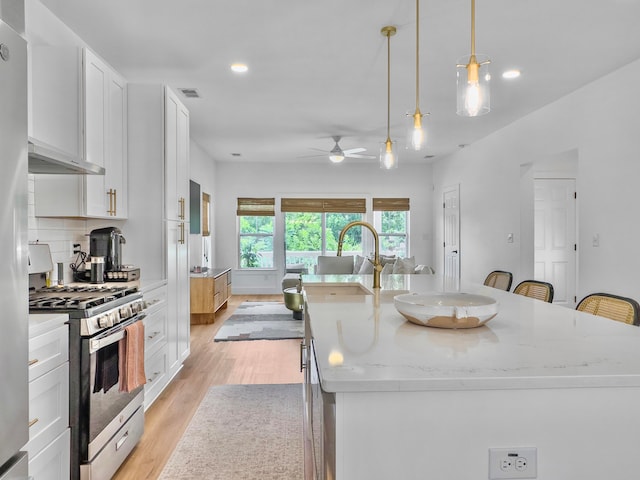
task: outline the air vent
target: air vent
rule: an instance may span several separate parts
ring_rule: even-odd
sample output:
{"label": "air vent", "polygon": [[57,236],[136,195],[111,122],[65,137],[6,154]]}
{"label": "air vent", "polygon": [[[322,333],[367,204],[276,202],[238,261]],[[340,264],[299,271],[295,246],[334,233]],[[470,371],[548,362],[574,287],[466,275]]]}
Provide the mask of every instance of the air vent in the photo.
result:
{"label": "air vent", "polygon": [[200,96],[196,88],[181,88],[179,89],[184,96],[188,98],[200,98]]}

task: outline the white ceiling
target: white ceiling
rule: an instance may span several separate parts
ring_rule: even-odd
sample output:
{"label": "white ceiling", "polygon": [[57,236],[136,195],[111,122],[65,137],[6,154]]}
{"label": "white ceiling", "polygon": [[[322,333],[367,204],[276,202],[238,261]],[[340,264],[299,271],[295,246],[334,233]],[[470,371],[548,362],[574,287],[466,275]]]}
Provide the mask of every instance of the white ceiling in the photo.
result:
{"label": "white ceiling", "polygon": [[[201,99],[183,99],[191,113],[191,137],[217,161],[328,162],[327,157],[306,157],[333,148],[332,135],[342,135],[342,149],[364,147],[375,156],[386,137],[387,73],[386,38],[379,33],[384,25],[396,25],[398,34],[391,38],[391,138],[405,143],[407,114],[415,109],[415,0],[108,0],[40,0],[130,81],[163,82],[175,88],[190,87],[198,89]],[[471,143],[623,65],[640,58],[640,0],[476,0],[476,51],[491,56],[492,88],[492,111],[483,117],[465,118],[456,116],[455,69],[458,58],[470,53],[470,0],[420,0],[420,108],[431,115],[427,118],[429,141],[424,152],[401,151],[400,161],[425,162],[425,155],[440,156]],[[508,68],[522,69],[521,79],[507,81],[499,75]],[[242,76],[229,71],[232,62],[246,62],[251,70]],[[351,163],[370,163],[378,160],[347,159]],[[589,105],[576,105],[589,115]]]}

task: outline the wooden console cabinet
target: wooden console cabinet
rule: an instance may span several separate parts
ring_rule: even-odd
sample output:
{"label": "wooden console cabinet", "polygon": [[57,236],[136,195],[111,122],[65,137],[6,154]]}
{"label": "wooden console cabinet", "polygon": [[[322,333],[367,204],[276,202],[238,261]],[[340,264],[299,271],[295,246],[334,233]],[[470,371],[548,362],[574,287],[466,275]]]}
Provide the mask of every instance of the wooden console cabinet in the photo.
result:
{"label": "wooden console cabinet", "polygon": [[204,324],[213,323],[215,318],[215,312],[222,308],[226,308],[228,299],[231,295],[231,272],[230,268],[211,269],[204,273],[192,273],[190,279],[190,298],[191,324]]}

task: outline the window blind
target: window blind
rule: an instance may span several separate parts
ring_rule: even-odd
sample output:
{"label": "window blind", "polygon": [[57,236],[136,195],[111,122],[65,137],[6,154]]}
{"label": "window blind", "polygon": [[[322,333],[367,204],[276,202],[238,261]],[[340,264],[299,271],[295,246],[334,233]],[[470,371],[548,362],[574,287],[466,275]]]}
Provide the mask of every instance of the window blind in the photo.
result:
{"label": "window blind", "polygon": [[366,203],[365,199],[356,198],[340,199],[306,198],[281,198],[281,212],[288,212],[343,213],[366,213]]}
{"label": "window blind", "polygon": [[275,198],[237,198],[237,216],[275,216]]}
{"label": "window blind", "polygon": [[410,203],[409,198],[373,198],[373,211],[410,211]]}

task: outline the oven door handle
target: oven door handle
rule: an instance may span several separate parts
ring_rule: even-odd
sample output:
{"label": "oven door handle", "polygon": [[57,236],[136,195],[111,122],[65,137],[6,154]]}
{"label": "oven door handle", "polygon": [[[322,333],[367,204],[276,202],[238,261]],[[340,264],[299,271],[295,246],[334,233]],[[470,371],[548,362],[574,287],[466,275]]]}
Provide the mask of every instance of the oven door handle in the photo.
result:
{"label": "oven door handle", "polygon": [[100,336],[90,340],[90,344],[89,353],[92,354],[105,347],[121,340],[125,337],[125,327],[142,320],[146,317],[146,313],[139,313],[134,317],[118,325],[120,327],[115,331],[111,332],[104,336]]}

